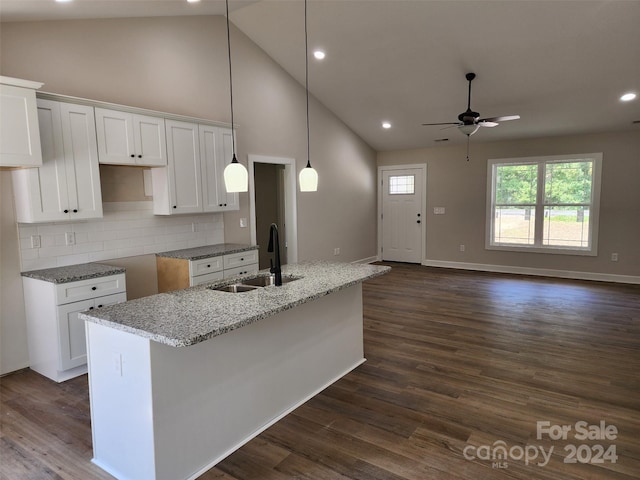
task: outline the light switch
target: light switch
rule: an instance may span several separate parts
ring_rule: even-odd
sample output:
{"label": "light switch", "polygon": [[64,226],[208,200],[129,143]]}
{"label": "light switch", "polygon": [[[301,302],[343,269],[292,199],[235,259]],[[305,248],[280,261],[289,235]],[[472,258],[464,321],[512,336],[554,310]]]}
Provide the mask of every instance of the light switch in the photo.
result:
{"label": "light switch", "polygon": [[245,218],[240,218],[240,227],[242,228],[246,228],[247,226],[247,219]]}
{"label": "light switch", "polygon": [[441,215],[445,214],[445,207],[434,207],[433,212],[437,215]]}

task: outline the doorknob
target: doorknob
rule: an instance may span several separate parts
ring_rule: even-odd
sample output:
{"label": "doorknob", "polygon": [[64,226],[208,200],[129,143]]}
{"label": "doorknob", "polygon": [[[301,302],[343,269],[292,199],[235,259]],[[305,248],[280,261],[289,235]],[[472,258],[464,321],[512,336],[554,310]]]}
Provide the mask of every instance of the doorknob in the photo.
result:
{"label": "doorknob", "polygon": [[421,222],[421,220],[417,220],[418,221],[416,223],[420,224]]}

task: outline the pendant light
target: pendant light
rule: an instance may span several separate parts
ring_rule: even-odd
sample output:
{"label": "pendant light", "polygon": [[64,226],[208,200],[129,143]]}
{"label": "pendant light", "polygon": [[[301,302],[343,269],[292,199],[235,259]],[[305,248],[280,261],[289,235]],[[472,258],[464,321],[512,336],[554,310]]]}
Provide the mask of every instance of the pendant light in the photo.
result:
{"label": "pendant light", "polygon": [[226,6],[226,21],[228,48],[229,70],[230,98],[231,114],[232,136],[232,150],[233,154],[231,163],[226,166],[224,170],[224,180],[227,193],[248,192],[248,172],[245,166],[238,162],[235,151],[235,132],[233,131],[234,125],[233,93],[231,57],[230,36],[229,13],[229,0],[225,0]]}
{"label": "pendant light", "polygon": [[305,79],[306,101],[306,118],[307,140],[307,157],[308,159],[306,167],[302,169],[299,175],[300,192],[304,192],[317,191],[318,179],[318,175],[315,169],[312,168],[310,162],[310,146],[309,107],[308,69],[308,43],[307,20],[307,0],[304,1],[304,16],[305,38]]}

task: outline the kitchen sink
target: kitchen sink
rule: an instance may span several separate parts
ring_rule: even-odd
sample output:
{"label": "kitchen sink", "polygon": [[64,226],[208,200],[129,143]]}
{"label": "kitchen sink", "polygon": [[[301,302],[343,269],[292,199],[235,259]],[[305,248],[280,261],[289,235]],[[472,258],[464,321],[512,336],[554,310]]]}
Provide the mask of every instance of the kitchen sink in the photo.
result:
{"label": "kitchen sink", "polygon": [[[275,285],[275,276],[271,275],[264,275],[258,277],[240,281],[236,283],[218,287],[208,287],[212,290],[234,293],[241,293],[253,291],[265,287]],[[282,281],[283,285],[299,279],[302,277],[283,276]]]}

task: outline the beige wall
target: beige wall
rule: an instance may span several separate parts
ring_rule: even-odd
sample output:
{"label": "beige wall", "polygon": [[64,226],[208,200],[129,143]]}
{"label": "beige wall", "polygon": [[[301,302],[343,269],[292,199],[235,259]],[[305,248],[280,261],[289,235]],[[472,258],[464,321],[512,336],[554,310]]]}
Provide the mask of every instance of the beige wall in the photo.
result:
{"label": "beige wall", "polygon": [[[2,75],[45,82],[44,91],[226,122],[230,122],[226,31],[224,17],[159,17],[150,18],[44,22],[2,23],[0,30],[0,71]],[[298,260],[329,259],[352,261],[371,257],[376,254],[375,152],[324,107],[311,98],[311,147],[312,163],[320,175],[319,192],[298,194]],[[240,31],[232,26],[235,122],[238,126],[237,158],[246,165],[248,153],[296,158],[298,171],[306,165],[305,90]],[[2,290],[0,309],[1,362],[23,364],[26,357],[24,316],[13,210],[6,206],[3,192],[0,242]],[[141,170],[102,167],[108,201],[132,201],[140,198]],[[250,243],[250,229],[238,227],[240,218],[249,218],[248,195],[240,194],[241,210],[224,214],[225,241]],[[128,269],[128,275],[152,285],[152,261],[146,256],[120,260]],[[129,298],[154,292],[132,286]],[[6,346],[15,342],[17,352],[8,358]],[[333,247],[341,247],[341,256],[333,257]],[[1,171],[4,186],[9,175]],[[138,191],[132,192],[126,185],[128,181]],[[10,371],[0,365],[0,373]]]}
{"label": "beige wall", "polygon": [[[453,146],[378,153],[378,166],[420,163],[427,163],[427,223],[426,260],[510,266],[640,276],[640,186],[640,135],[637,131],[558,137],[491,143],[476,143],[471,139],[470,161],[466,162],[466,146]],[[485,249],[487,168],[487,159],[584,153],[603,152],[599,245],[597,257],[491,251]],[[446,208],[446,215],[434,215],[432,209],[438,205]],[[619,261],[613,263],[610,259],[613,252],[619,253]],[[458,251],[460,243],[466,246],[465,252]]]}

